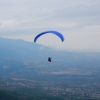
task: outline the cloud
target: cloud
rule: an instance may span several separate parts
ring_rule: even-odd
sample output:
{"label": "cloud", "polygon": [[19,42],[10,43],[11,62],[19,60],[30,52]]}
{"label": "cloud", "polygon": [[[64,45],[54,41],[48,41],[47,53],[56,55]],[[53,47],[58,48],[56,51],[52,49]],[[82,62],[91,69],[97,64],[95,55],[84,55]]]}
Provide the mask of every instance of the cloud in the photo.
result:
{"label": "cloud", "polygon": [[[64,35],[66,39],[64,43],[59,46],[58,44],[60,44],[59,40],[55,40],[56,42],[52,44],[52,40],[50,43],[48,42],[45,44],[46,38],[44,40],[44,37],[42,41],[41,39],[41,44],[48,45],[54,48],[54,47],[64,49],[69,49],[76,50],[90,49],[94,48],[95,50],[99,50],[100,46],[99,46],[98,42],[100,42],[98,39],[100,32],[100,0],[54,0],[53,1],[47,0],[19,0],[21,1],[15,0],[2,0],[4,1],[0,1],[0,36],[5,37],[18,39],[17,38],[23,39],[27,41],[33,41],[33,38],[34,36],[42,31],[49,30],[55,30],[59,31],[64,34]],[[54,37],[50,36],[48,38],[53,37],[51,38],[55,39]],[[92,41],[93,39],[93,43]]]}
{"label": "cloud", "polygon": [[[46,0],[48,1],[44,0],[40,1],[41,0],[28,0],[20,0],[20,2],[15,0],[16,1],[10,0],[9,1],[8,3],[7,0],[5,0],[0,3],[2,4],[0,12],[1,12],[1,16],[0,18],[3,24],[3,26],[4,24],[6,29],[7,27],[5,21],[6,19],[6,22],[9,22],[9,26],[13,19],[13,28],[17,27],[18,28],[33,28],[33,27],[37,29],[37,27],[40,28],[44,26],[45,27],[49,26],[56,23],[60,25],[61,22],[65,22],[70,24],[74,23],[81,24],[85,25],[87,22],[87,19],[89,24],[96,22],[100,23],[97,20],[99,19],[100,15],[99,11],[100,7],[99,8],[100,2],[100,1],[96,0],[99,2],[94,2],[94,0],[83,0],[85,1],[79,0],[74,1],[64,0],[63,1],[57,0],[52,1]],[[45,3],[42,3],[43,2]],[[58,27],[59,29],[59,26]]]}

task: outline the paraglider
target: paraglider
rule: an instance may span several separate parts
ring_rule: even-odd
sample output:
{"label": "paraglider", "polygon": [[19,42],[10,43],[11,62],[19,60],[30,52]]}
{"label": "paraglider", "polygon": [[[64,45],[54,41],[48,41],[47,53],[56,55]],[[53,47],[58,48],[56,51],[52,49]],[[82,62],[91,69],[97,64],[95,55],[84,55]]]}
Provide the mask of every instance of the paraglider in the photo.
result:
{"label": "paraglider", "polygon": [[[41,33],[40,33],[34,38],[34,42],[35,42],[39,39],[38,38],[45,34],[51,33],[54,34],[60,38],[62,42],[64,41],[64,37],[60,32],[54,31],[45,31]],[[51,57],[48,57],[48,61],[51,62]]]}

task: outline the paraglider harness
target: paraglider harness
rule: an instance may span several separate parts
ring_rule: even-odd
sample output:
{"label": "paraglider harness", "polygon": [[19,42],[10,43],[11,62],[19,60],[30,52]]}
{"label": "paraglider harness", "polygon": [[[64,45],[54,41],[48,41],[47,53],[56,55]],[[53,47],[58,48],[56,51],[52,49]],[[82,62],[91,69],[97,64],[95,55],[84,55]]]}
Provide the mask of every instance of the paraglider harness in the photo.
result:
{"label": "paraglider harness", "polygon": [[48,62],[51,62],[51,57],[48,57]]}

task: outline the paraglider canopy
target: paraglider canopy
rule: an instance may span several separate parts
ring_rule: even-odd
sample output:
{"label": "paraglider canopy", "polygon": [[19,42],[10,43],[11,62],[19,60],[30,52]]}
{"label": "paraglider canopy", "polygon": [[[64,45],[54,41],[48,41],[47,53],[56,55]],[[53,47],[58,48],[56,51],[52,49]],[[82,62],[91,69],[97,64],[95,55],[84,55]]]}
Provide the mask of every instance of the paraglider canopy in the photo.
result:
{"label": "paraglider canopy", "polygon": [[52,33],[59,37],[63,43],[64,39],[64,37],[60,32],[54,31],[46,31],[44,32],[43,32],[39,34],[34,38],[34,42],[36,42],[39,37],[43,35],[48,33]]}

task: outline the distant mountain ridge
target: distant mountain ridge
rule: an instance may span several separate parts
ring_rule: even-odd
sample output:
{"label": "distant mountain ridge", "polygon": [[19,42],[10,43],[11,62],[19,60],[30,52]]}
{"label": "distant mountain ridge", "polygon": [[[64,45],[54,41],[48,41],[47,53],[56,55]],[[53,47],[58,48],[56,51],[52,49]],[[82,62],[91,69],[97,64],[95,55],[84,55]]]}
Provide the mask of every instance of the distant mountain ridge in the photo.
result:
{"label": "distant mountain ridge", "polygon": [[68,60],[71,56],[73,60],[73,56],[77,56],[81,55],[82,57],[88,55],[88,54],[91,55],[91,54],[94,55],[99,55],[100,53],[96,52],[98,53],[93,52],[95,53],[91,52],[76,52],[62,51],[58,51],[48,47],[32,42],[25,41],[20,39],[15,39],[17,40],[13,39],[3,38],[0,37],[0,58],[4,57],[4,58],[6,57],[18,59],[19,59],[36,60],[34,59],[38,60],[42,60],[42,61],[47,59],[49,56],[58,61],[59,60],[63,60],[63,61],[67,59],[68,57]]}
{"label": "distant mountain ridge", "polygon": [[29,42],[19,39],[15,40],[13,39],[1,38],[0,36],[0,57],[11,57],[25,59],[33,59],[41,56],[41,54],[43,58],[43,55],[49,52],[53,52],[54,50],[45,46],[39,44],[33,43],[35,42],[31,43],[33,42]]}

